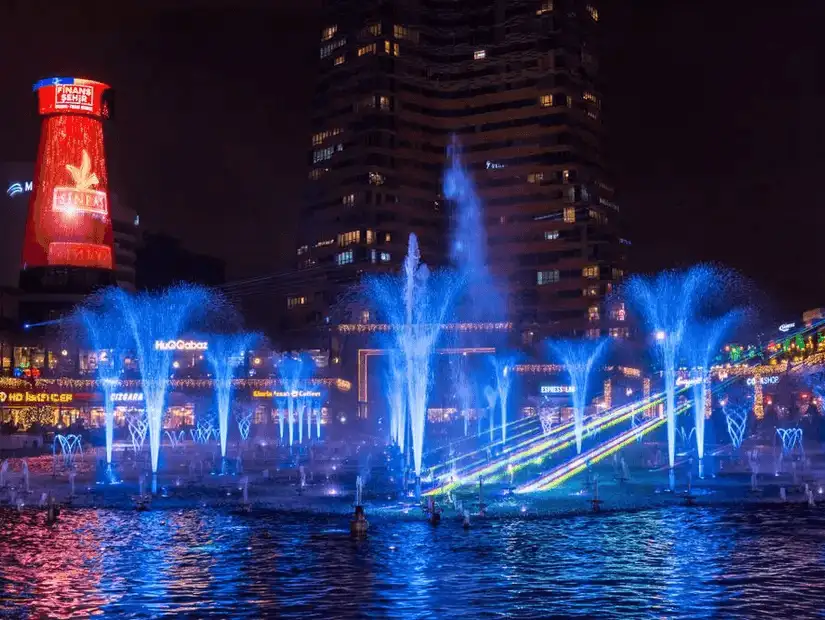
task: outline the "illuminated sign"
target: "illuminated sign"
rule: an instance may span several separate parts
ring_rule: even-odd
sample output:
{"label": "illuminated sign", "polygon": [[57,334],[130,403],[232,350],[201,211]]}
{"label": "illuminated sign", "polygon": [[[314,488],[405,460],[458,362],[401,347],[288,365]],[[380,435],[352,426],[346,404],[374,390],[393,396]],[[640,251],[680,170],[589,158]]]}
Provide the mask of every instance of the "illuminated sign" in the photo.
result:
{"label": "illuminated sign", "polygon": [[795,327],[797,325],[794,323],[785,323],[781,325],[778,327],[779,331],[784,333],[789,331]]}
{"label": "illuminated sign", "polygon": [[157,340],[154,345],[155,350],[162,351],[204,351],[208,349],[208,342],[204,341],[196,341],[174,340],[165,341]]}
{"label": "illuminated sign", "polygon": [[[770,376],[760,376],[759,379],[761,385],[771,385],[779,383],[779,375],[772,375]],[[747,385],[752,386],[756,385],[756,377],[749,377],[746,381]]]}
{"label": "illuminated sign", "polygon": [[74,395],[70,393],[48,393],[24,392],[8,392],[0,391],[0,404],[6,403],[15,404],[36,404],[40,403],[49,404],[64,404],[73,402]]}
{"label": "illuminated sign", "polygon": [[292,392],[280,391],[258,390],[253,390],[252,394],[253,398],[285,398],[289,397],[296,398],[321,398],[321,391],[293,390]]}
{"label": "illuminated sign", "polygon": [[40,114],[47,115],[57,113],[85,113],[106,118],[110,115],[111,110],[112,92],[108,85],[92,80],[68,77],[42,79],[33,86],[38,95]]}
{"label": "illuminated sign", "polygon": [[132,393],[114,393],[111,398],[113,402],[142,402],[144,399],[144,394],[141,392],[136,392]]}
{"label": "illuminated sign", "polygon": [[25,182],[15,182],[9,185],[6,192],[9,197],[13,197],[19,194],[32,192],[33,186],[33,181],[27,181]]}
{"label": "illuminated sign", "polygon": [[561,385],[542,385],[540,389],[541,394],[569,394],[575,392],[575,386]]}
{"label": "illuminated sign", "polygon": [[686,378],[680,377],[676,379],[676,385],[682,387],[689,387],[694,386],[699,384],[703,381],[700,377],[692,378]]}
{"label": "illuminated sign", "polygon": [[94,111],[94,87],[90,85],[72,84],[59,84],[54,86],[55,101],[54,106],[56,110],[71,110]]}
{"label": "illuminated sign", "polygon": [[91,161],[87,151],[82,150],[80,166],[66,164],[66,169],[70,174],[75,185],[74,187],[56,186],[53,191],[52,210],[71,216],[80,213],[88,213],[105,219],[108,214],[107,196],[105,192],[93,189],[100,182],[97,176],[91,169]]}

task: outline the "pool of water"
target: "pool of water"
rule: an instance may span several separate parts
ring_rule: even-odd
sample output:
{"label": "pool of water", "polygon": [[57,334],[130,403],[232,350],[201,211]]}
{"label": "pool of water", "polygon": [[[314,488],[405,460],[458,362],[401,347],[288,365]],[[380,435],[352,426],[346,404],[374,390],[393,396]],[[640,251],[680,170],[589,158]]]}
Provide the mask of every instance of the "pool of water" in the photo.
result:
{"label": "pool of water", "polygon": [[467,532],[451,517],[435,528],[422,521],[373,519],[367,540],[351,540],[346,518],[266,513],[244,516],[203,509],[146,512],[82,510],[64,512],[56,526],[45,526],[43,513],[0,512],[0,617],[224,617],[239,618],[474,617],[697,617],[818,616],[825,607],[825,511],[799,506],[671,508],[609,514],[479,521]]}

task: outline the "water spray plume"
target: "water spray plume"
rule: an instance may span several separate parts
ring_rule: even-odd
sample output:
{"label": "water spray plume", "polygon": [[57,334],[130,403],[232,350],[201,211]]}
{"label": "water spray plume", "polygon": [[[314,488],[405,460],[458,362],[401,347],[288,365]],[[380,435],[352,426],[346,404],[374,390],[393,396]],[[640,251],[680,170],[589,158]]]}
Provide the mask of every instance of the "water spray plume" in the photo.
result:
{"label": "water spray plume", "polygon": [[315,363],[308,354],[284,354],[278,365],[278,370],[283,388],[286,393],[285,399],[287,407],[288,441],[291,447],[295,440],[295,428],[297,423],[298,437],[298,443],[303,443],[303,420],[306,396],[301,394],[306,394],[310,385],[310,380],[315,371]]}
{"label": "water spray plume", "polygon": [[583,435],[585,410],[587,403],[588,390],[590,378],[599,361],[606,352],[608,341],[604,339],[591,339],[587,340],[551,340],[546,343],[550,353],[561,362],[569,376],[573,406],[577,453],[581,453]]}
{"label": "water spray plume", "polygon": [[221,451],[222,458],[226,459],[226,452],[229,427],[228,423],[233,391],[233,381],[237,369],[243,365],[246,354],[255,338],[252,334],[219,334],[211,336],[205,356],[212,370],[214,380],[218,414]]}
{"label": "water spray plume", "polygon": [[509,396],[515,374],[513,369],[518,360],[517,356],[513,355],[498,355],[490,357],[494,372],[501,415],[501,440],[502,444],[506,444],[507,436],[507,420]]}

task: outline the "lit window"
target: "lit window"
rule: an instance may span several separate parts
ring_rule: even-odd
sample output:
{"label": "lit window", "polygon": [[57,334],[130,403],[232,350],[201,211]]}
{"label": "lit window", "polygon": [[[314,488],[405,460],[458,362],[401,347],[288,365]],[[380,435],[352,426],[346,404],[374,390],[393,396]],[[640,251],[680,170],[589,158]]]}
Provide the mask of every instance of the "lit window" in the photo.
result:
{"label": "lit window", "polygon": [[611,320],[619,321],[622,322],[626,320],[626,309],[624,303],[618,303],[611,308],[610,316]]}
{"label": "lit window", "polygon": [[557,240],[559,237],[559,231],[555,230],[553,231],[545,231],[544,235],[544,239],[549,241],[552,240]]}
{"label": "lit window", "polygon": [[358,48],[357,52],[357,56],[361,56],[369,54],[375,54],[376,50],[376,45],[374,43],[364,46]]}
{"label": "lit window", "polygon": [[608,332],[610,337],[615,338],[627,338],[629,334],[629,328],[609,328]]}
{"label": "lit window", "polygon": [[299,256],[309,251],[307,250],[309,249],[307,245],[303,245],[297,249],[297,255]]}
{"label": "lit window", "polygon": [[586,297],[599,297],[599,287],[596,285],[586,287],[583,291],[583,295]]}
{"label": "lit window", "polygon": [[393,36],[397,39],[404,39],[409,38],[409,31],[407,27],[400,25],[393,25]]}
{"label": "lit window", "polygon": [[583,94],[583,99],[598,106],[599,105],[599,101],[597,97],[592,93],[586,90]]}
{"label": "lit window", "polygon": [[360,314],[360,320],[361,324],[368,324],[370,321],[370,314],[369,310],[362,310]]}
{"label": "lit window", "polygon": [[366,244],[370,244],[374,243],[375,239],[374,231],[372,230],[366,230]]}
{"label": "lit window", "polygon": [[591,339],[595,339],[599,338],[601,334],[601,330],[597,328],[595,329],[588,329],[586,332],[586,338]]}
{"label": "lit window", "polygon": [[474,51],[474,60],[478,60],[486,58],[486,50],[480,49],[482,50],[478,50]]}
{"label": "lit window", "polygon": [[353,206],[355,203],[355,194],[349,194],[342,197],[342,203],[346,206]]}
{"label": "lit window", "polygon": [[323,29],[321,39],[322,41],[326,41],[332,39],[335,35],[337,31],[337,25],[333,25]]}
{"label": "lit window", "polygon": [[575,223],[576,219],[576,211],[575,207],[564,207],[563,219],[565,223]]}
{"label": "lit window", "polygon": [[391,107],[391,99],[389,96],[379,95],[378,98],[378,108],[384,111],[389,111]]}
{"label": "lit window", "polygon": [[320,56],[322,59],[327,57],[331,55],[333,51],[345,45],[346,43],[346,38],[341,38],[341,39],[334,41],[331,43],[324,45],[320,49]]}
{"label": "lit window", "polygon": [[315,150],[313,153],[313,163],[317,163],[323,161],[331,159],[332,156],[335,151],[335,147],[330,146],[322,149]]}
{"label": "lit window", "polygon": [[309,174],[309,178],[314,181],[318,180],[322,175],[330,170],[327,168],[316,168],[311,170]]}
{"label": "lit window", "polygon": [[341,56],[337,56],[334,60],[334,66],[338,66],[344,63],[345,61],[345,57],[346,56],[342,55]]}
{"label": "lit window", "polygon": [[542,0],[540,7],[536,12],[537,15],[542,15],[553,11],[553,0]]}
{"label": "lit window", "polygon": [[527,179],[528,183],[540,184],[544,178],[544,173],[529,173]]}
{"label": "lit window", "polygon": [[382,31],[382,27],[380,23],[374,23],[367,26],[366,30],[368,34],[375,36],[380,36]]}
{"label": "lit window", "polygon": [[599,21],[599,14],[597,9],[591,5],[586,5],[586,9],[595,23]]}
{"label": "lit window", "polygon": [[391,258],[391,257],[390,253],[386,252],[381,252],[380,255],[380,261],[383,262],[390,262]]}
{"label": "lit window", "polygon": [[385,40],[384,44],[384,50],[386,54],[391,54],[392,49],[392,45],[390,41],[389,40]]}
{"label": "lit window", "polygon": [[349,264],[353,263],[354,259],[353,250],[349,250],[344,252],[338,253],[336,256],[336,263],[339,265]]}
{"label": "lit window", "polygon": [[562,173],[562,179],[563,183],[569,183],[571,179],[571,174],[570,170],[563,170]]}
{"label": "lit window", "polygon": [[376,172],[369,172],[369,183],[373,185],[382,185],[385,183],[386,179],[384,175]]}
{"label": "lit window", "polygon": [[391,233],[385,233],[384,239],[385,243],[387,243],[391,242],[392,236],[391,238]]}
{"label": "lit window", "polygon": [[303,296],[296,296],[292,297],[288,297],[287,302],[288,309],[291,309],[300,306],[306,305],[307,301],[307,297]]}
{"label": "lit window", "polygon": [[599,321],[600,316],[599,315],[599,310],[598,306],[592,306],[588,308],[588,322],[594,322]]}
{"label": "lit window", "polygon": [[555,283],[559,281],[559,270],[546,270],[542,271],[537,271],[537,285],[541,286],[546,284]]}
{"label": "lit window", "polygon": [[338,235],[338,243],[339,247],[343,247],[360,242],[361,236],[360,231],[350,231],[352,232],[343,233]]}
{"label": "lit window", "polygon": [[400,47],[398,43],[394,43],[393,48],[393,55],[397,57],[398,56],[400,55]]}
{"label": "lit window", "polygon": [[315,247],[324,247],[335,244],[335,239],[326,239],[328,240],[324,240],[318,241],[315,245]]}
{"label": "lit window", "polygon": [[544,94],[540,96],[540,107],[553,107],[553,94]]}
{"label": "lit window", "polygon": [[320,132],[313,134],[312,141],[313,146],[318,146],[324,142],[327,138],[341,134],[343,129],[337,128],[334,129],[328,130]]}
{"label": "lit window", "polygon": [[623,278],[624,274],[623,270],[617,268],[613,268],[612,271],[612,276],[614,280],[620,280]]}
{"label": "lit window", "polygon": [[599,277],[599,267],[595,265],[590,265],[592,266],[587,266],[583,268],[582,273],[583,277],[588,278],[594,279]]}

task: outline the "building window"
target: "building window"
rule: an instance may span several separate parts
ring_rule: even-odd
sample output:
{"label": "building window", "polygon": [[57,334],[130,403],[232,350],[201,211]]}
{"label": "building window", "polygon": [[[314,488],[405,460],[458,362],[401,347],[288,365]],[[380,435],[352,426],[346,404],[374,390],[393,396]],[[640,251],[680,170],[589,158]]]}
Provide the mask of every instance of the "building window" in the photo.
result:
{"label": "building window", "polygon": [[576,219],[576,211],[575,207],[565,207],[563,214],[563,221],[566,223],[575,223]]}
{"label": "building window", "polygon": [[590,16],[593,20],[594,22],[598,22],[599,20],[599,13],[597,9],[591,5],[587,5],[586,8]]}
{"label": "building window", "polygon": [[288,309],[292,309],[296,307],[306,305],[307,303],[307,297],[303,296],[292,296],[287,298],[287,305]]}
{"label": "building window", "polygon": [[611,320],[619,321],[622,322],[626,320],[626,309],[624,303],[618,303],[611,308],[610,315]]}
{"label": "building window", "polygon": [[342,55],[341,56],[337,56],[334,60],[334,66],[338,66],[344,63],[345,61],[345,57],[346,56]]}
{"label": "building window", "polygon": [[385,183],[386,179],[384,175],[380,173],[374,172],[369,172],[369,183],[373,185],[382,185]]}
{"label": "building window", "polygon": [[409,31],[407,27],[400,25],[393,25],[393,36],[397,39],[405,39],[409,38]]}
{"label": "building window", "polygon": [[586,332],[586,338],[591,339],[597,339],[599,338],[601,334],[601,330],[597,328],[592,328],[594,329],[588,329]]}
{"label": "building window", "polygon": [[582,290],[585,297],[599,297],[599,285],[591,285]]}
{"label": "building window", "polygon": [[608,332],[610,337],[615,338],[627,338],[629,334],[629,328],[617,327],[619,328],[609,328]]}
{"label": "building window", "polygon": [[380,36],[382,32],[382,25],[379,23],[375,23],[367,26],[365,30],[367,34],[374,36]]}
{"label": "building window", "polygon": [[354,259],[353,250],[349,250],[344,252],[338,253],[336,256],[336,261],[337,265],[342,265],[349,264],[353,263]]}
{"label": "building window", "polygon": [[310,171],[309,176],[310,180],[317,181],[324,174],[330,170],[327,168],[315,168]]}
{"label": "building window", "polygon": [[384,263],[392,261],[391,260],[391,254],[387,252],[380,252],[380,261]]}
{"label": "building window", "polygon": [[588,322],[596,322],[600,319],[598,306],[590,306],[588,309]]}
{"label": "building window", "polygon": [[341,38],[341,39],[334,41],[331,43],[324,45],[320,49],[320,56],[322,59],[327,57],[331,55],[333,51],[345,45],[346,43],[346,38]]}
{"label": "building window", "polygon": [[624,274],[623,270],[617,268],[613,268],[612,271],[612,276],[613,280],[620,280],[623,278]]}
{"label": "building window", "polygon": [[553,94],[544,94],[540,96],[540,107],[553,107]]}
{"label": "building window", "polygon": [[400,56],[400,46],[398,43],[394,43],[393,46],[393,55],[397,57]]}
{"label": "building window", "polygon": [[378,108],[383,111],[389,111],[391,108],[391,99],[389,96],[381,95],[377,97]]}
{"label": "building window", "polygon": [[543,15],[549,13],[553,11],[553,0],[542,0],[540,7],[536,12],[537,15]]}
{"label": "building window", "polygon": [[599,267],[596,265],[590,265],[592,266],[587,266],[583,268],[582,273],[583,277],[587,278],[594,279],[599,277]]}
{"label": "building window", "polygon": [[482,49],[478,50],[475,50],[473,56],[475,60],[478,60],[486,58],[486,50]]}
{"label": "building window", "polygon": [[328,130],[324,131],[313,134],[312,141],[313,146],[318,146],[322,144],[327,138],[338,135],[342,133],[342,129],[338,128]]}
{"label": "building window", "polygon": [[376,46],[374,42],[365,46],[359,47],[357,51],[357,56],[360,57],[369,54],[375,54],[376,50]]}
{"label": "building window", "polygon": [[354,206],[355,202],[355,194],[349,194],[342,197],[342,203],[346,206],[350,207]]}
{"label": "building window", "polygon": [[327,240],[322,240],[317,242],[315,245],[316,248],[320,247],[324,247],[332,245],[335,243],[335,239],[325,239]]}
{"label": "building window", "polygon": [[343,247],[360,242],[361,236],[361,232],[357,230],[349,232],[345,233],[338,234],[338,243],[339,247]]}
{"label": "building window", "polygon": [[337,25],[333,25],[323,29],[321,39],[323,41],[327,41],[333,38],[337,31]]}
{"label": "building window", "polygon": [[553,231],[545,231],[544,235],[544,239],[548,241],[557,240],[559,237],[559,231],[555,230]]}
{"label": "building window", "polygon": [[599,100],[592,92],[586,91],[583,94],[583,98],[584,100],[594,104],[599,107]]}
{"label": "building window", "polygon": [[336,148],[332,146],[321,149],[315,150],[313,153],[313,163],[317,163],[331,159],[332,156],[336,150]]}
{"label": "building window", "polygon": [[544,177],[544,173],[529,173],[527,179],[528,183],[539,184],[543,182]]}
{"label": "building window", "polygon": [[366,230],[366,244],[370,244],[374,243],[375,239],[375,235],[373,230]]}
{"label": "building window", "polygon": [[569,183],[572,179],[572,175],[570,170],[563,170],[561,174],[562,178],[562,182],[566,184]]}
{"label": "building window", "polygon": [[309,251],[307,250],[309,249],[307,245],[303,245],[297,249],[297,255],[299,256]]}
{"label": "building window", "polygon": [[385,233],[384,238],[385,243],[390,243],[392,239],[391,234],[392,233]]}
{"label": "building window", "polygon": [[555,283],[559,281],[559,270],[544,270],[537,272],[537,285],[541,286],[546,284]]}

